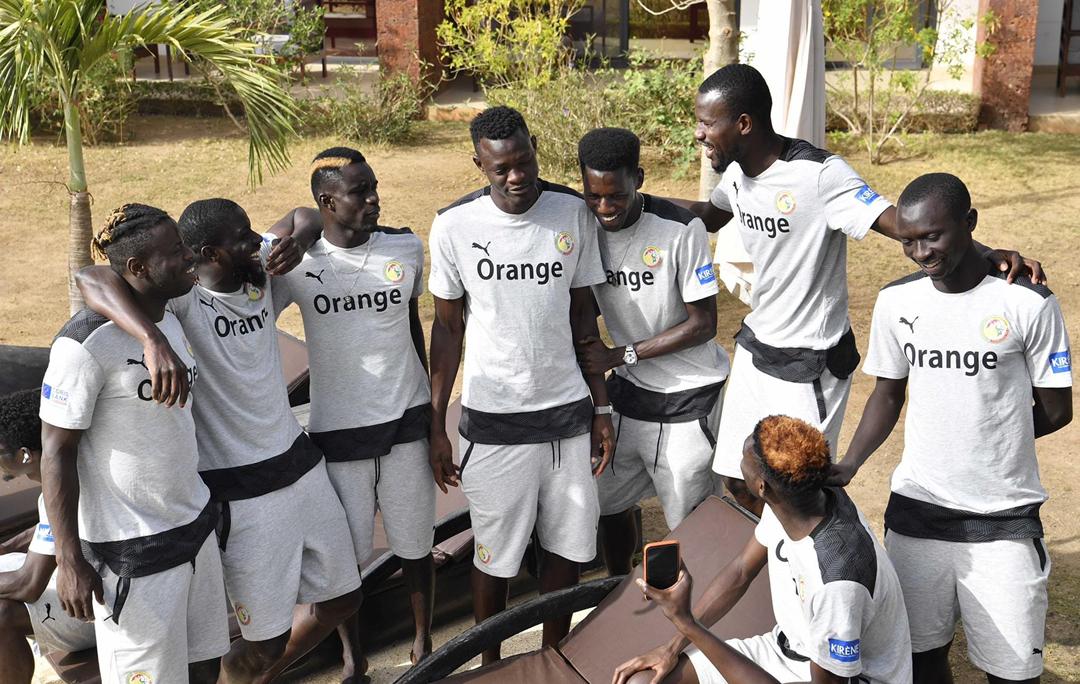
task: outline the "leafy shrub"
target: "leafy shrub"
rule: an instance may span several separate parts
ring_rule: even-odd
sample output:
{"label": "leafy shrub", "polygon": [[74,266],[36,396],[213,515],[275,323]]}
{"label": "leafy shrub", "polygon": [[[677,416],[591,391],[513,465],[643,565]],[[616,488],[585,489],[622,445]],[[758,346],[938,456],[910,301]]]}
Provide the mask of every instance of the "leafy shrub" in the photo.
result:
{"label": "leafy shrub", "polygon": [[131,91],[136,102],[139,113],[185,116],[225,116],[225,107],[235,114],[243,113],[243,107],[235,93],[230,90],[219,91],[208,81],[201,79],[190,79],[181,81],[143,80],[131,84]]}
{"label": "leafy shrub", "polygon": [[[132,60],[127,55],[115,55],[101,61],[82,77],[81,99],[79,108],[81,129],[84,143],[91,145],[124,140],[127,136],[125,128],[128,118],[135,110],[135,99],[131,91],[130,73]],[[35,129],[41,132],[63,135],[63,108],[50,84],[44,84],[32,95],[31,116]]]}
{"label": "leafy shrub", "polygon": [[341,95],[337,97],[325,96],[299,101],[307,133],[324,135],[331,132],[338,137],[356,142],[394,144],[408,141],[415,121],[423,111],[424,103],[432,91],[427,81],[416,80],[404,73],[387,76],[380,75],[372,92],[366,92],[359,78],[341,78]]}
{"label": "leafy shrub", "polygon": [[568,18],[583,7],[584,0],[445,0],[446,19],[436,29],[444,63],[450,72],[465,72],[473,74],[487,87],[515,87],[536,88],[552,80],[572,58],[572,47],[567,38]]}
{"label": "leafy shrub", "polygon": [[[977,129],[980,101],[978,97],[969,93],[945,90],[927,90],[912,106],[897,131],[905,133],[968,133]],[[840,115],[851,110],[850,94],[842,92],[830,93],[826,101],[826,126],[828,130],[852,132],[847,120]],[[893,97],[893,106],[899,111],[907,110],[909,102],[906,96],[901,95]],[[884,96],[879,94],[879,110],[885,106]]]}
{"label": "leafy shrub", "polygon": [[699,158],[694,133],[694,104],[698,87],[701,81],[702,60],[651,60],[647,54],[638,52],[631,55],[629,67],[621,72],[621,85],[612,86],[618,102],[619,124],[635,132],[645,144],[659,148],[666,157],[673,160],[681,171],[687,170]]}

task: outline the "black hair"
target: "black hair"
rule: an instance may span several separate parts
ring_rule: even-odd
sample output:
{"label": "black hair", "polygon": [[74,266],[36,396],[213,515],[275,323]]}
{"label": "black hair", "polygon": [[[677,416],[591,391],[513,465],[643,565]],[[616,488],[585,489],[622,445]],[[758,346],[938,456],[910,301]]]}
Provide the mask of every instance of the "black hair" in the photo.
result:
{"label": "black hair", "polygon": [[748,114],[756,124],[765,126],[771,130],[771,120],[772,100],[768,85],[759,71],[753,67],[745,64],[730,64],[715,71],[702,82],[698,89],[699,94],[717,93],[724,103],[734,119],[744,113]]}
{"label": "black hair", "polygon": [[92,241],[92,248],[96,255],[108,259],[113,269],[119,273],[123,274],[128,259],[141,256],[150,240],[150,230],[163,222],[174,223],[172,218],[163,210],[144,204],[132,203],[123,205],[110,213],[103,228]]}
{"label": "black hair", "polygon": [[183,241],[195,254],[197,259],[202,248],[207,245],[216,246],[220,244],[223,229],[248,219],[246,213],[235,201],[223,198],[213,198],[194,201],[184,209],[178,221],[178,230]]}
{"label": "black hair", "polygon": [[914,205],[932,199],[944,206],[949,215],[953,220],[962,221],[967,215],[971,208],[971,197],[968,189],[961,179],[951,173],[928,173],[918,177],[905,187],[898,200],[898,205]]}
{"label": "black hair", "polygon": [[480,139],[499,140],[510,138],[519,130],[529,136],[529,130],[523,117],[516,109],[501,105],[487,109],[475,117],[470,124],[470,133],[474,147],[478,144]]}
{"label": "black hair", "polygon": [[828,443],[823,433],[802,420],[788,416],[772,415],[757,422],[751,437],[753,453],[766,480],[786,496],[798,499],[811,495],[823,487],[830,469],[830,451]]}
{"label": "black hair", "polygon": [[0,443],[13,450],[23,447],[36,451],[41,451],[41,422],[39,417],[40,395],[40,388],[19,391],[0,397]]}
{"label": "black hair", "polygon": [[342,179],[342,168],[347,165],[366,163],[366,159],[362,153],[352,148],[344,147],[335,147],[324,150],[313,158],[310,182],[312,193],[317,203],[320,192],[328,183],[339,183]]}
{"label": "black hair", "polygon": [[625,169],[633,173],[639,168],[640,158],[640,140],[633,132],[622,128],[597,128],[586,133],[578,143],[578,159],[582,170],[586,167],[598,171],[611,171]]}

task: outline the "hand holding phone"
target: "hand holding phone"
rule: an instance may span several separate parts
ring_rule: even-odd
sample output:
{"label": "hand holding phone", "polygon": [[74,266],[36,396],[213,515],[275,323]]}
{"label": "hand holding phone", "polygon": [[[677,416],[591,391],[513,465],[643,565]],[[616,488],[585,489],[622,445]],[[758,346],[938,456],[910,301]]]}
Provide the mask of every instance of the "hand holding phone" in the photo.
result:
{"label": "hand holding phone", "polygon": [[647,544],[644,548],[644,563],[643,576],[646,583],[650,586],[657,589],[668,589],[676,583],[681,565],[679,541],[675,540],[667,540]]}

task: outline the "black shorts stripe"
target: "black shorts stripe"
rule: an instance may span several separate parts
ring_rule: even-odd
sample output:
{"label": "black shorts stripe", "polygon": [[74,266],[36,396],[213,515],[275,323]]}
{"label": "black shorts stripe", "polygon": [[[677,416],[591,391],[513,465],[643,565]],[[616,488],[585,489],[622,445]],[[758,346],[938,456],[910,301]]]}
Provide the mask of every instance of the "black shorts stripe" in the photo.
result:
{"label": "black shorts stripe", "polygon": [[463,406],[458,432],[469,441],[483,444],[500,445],[544,443],[575,437],[587,433],[592,429],[593,405],[589,396],[574,402],[541,410],[515,413],[493,413],[476,410]]}
{"label": "black shorts stripe", "polygon": [[105,567],[120,577],[131,578],[152,575],[189,562],[193,562],[206,539],[216,529],[218,514],[218,505],[211,500],[193,521],[185,525],[155,534],[122,540],[102,542],[81,541],[84,557],[100,573]]}
{"label": "black shorts stripe", "polygon": [[211,492],[211,497],[217,502],[254,498],[286,487],[296,482],[322,460],[323,455],[306,433],[301,432],[285,452],[266,460],[237,467],[201,471],[200,475]]}
{"label": "black shorts stripe", "polygon": [[639,387],[628,380],[616,374],[611,374],[606,382],[609,398],[614,408],[620,415],[640,421],[666,423],[691,422],[710,415],[713,410],[722,390],[724,382],[716,383],[701,387],[670,393],[656,392]]}
{"label": "black shorts stripe", "polygon": [[1039,513],[1041,503],[1030,504],[985,514],[944,507],[910,498],[893,492],[890,496],[885,513],[885,524],[888,529],[910,537],[959,542],[983,542],[1013,539],[1041,539],[1044,535]]}
{"label": "black shorts stripe", "polygon": [[310,433],[312,440],[322,451],[328,462],[342,462],[373,459],[388,454],[395,445],[408,443],[429,437],[430,431],[431,407],[429,403],[424,403],[405,410],[400,418],[374,425],[330,431]]}

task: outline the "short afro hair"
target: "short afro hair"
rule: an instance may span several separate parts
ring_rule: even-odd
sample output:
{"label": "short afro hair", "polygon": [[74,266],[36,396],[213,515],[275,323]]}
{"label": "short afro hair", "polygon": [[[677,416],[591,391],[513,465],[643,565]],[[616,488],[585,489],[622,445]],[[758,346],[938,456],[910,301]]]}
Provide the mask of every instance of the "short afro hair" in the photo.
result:
{"label": "short afro hair", "polygon": [[107,258],[114,270],[123,275],[128,258],[141,257],[151,238],[151,229],[162,223],[176,224],[164,210],[144,204],[132,203],[123,205],[110,212],[102,229],[92,241],[92,253],[101,258]]}
{"label": "short afro hair", "polygon": [[952,174],[939,172],[922,175],[913,180],[903,191],[898,200],[898,205],[902,207],[916,205],[926,201],[931,200],[942,206],[953,220],[962,221],[967,215],[971,208],[971,197],[968,189],[961,179]]}
{"label": "short afro hair", "polygon": [[714,72],[703,81],[698,89],[699,94],[717,93],[731,114],[733,120],[744,113],[748,114],[754,122],[772,128],[771,120],[772,100],[768,85],[759,71],[752,66],[737,63],[725,66]]}
{"label": "short afro hair", "polygon": [[183,241],[197,256],[204,246],[216,246],[220,245],[223,230],[238,223],[251,223],[242,207],[234,201],[222,197],[194,201],[184,209],[178,221],[178,228]]}
{"label": "short afro hair", "polygon": [[612,171],[624,169],[634,173],[640,166],[640,140],[633,132],[622,128],[596,128],[585,134],[579,142],[578,149],[579,164],[583,170],[587,167],[596,171]]}
{"label": "short afro hair", "polygon": [[521,131],[528,137],[529,130],[523,116],[516,110],[507,106],[500,105],[486,109],[474,118],[470,124],[470,134],[475,148],[481,139],[500,140],[512,137],[516,132]]}
{"label": "short afro hair", "polygon": [[34,451],[40,451],[42,447],[41,440],[41,421],[39,417],[40,397],[40,387],[20,391],[0,397],[0,442],[11,451],[24,447]]}
{"label": "short afro hair", "polygon": [[758,422],[752,434],[753,452],[766,480],[785,494],[799,496],[821,489],[829,472],[831,462],[829,445],[823,433],[804,421],[787,416],[771,415]]}
{"label": "short afro hair", "polygon": [[334,147],[325,150],[316,155],[312,162],[310,183],[313,196],[317,202],[321,190],[331,183],[339,183],[342,179],[342,168],[351,164],[362,164],[367,163],[363,154],[355,149],[346,147]]}

